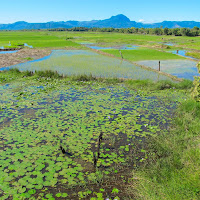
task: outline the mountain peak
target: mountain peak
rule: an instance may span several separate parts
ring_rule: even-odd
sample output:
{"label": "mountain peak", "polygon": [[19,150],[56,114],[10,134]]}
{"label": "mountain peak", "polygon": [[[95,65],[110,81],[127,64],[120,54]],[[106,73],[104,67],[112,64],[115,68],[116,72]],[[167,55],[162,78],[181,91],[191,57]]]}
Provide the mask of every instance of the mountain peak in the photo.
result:
{"label": "mountain peak", "polygon": [[130,19],[124,15],[123,14],[119,14],[115,16],[112,16],[110,19],[110,20],[114,20],[126,22],[130,22]]}
{"label": "mountain peak", "polygon": [[15,25],[20,24],[27,24],[29,22],[23,21],[18,21],[14,23]]}

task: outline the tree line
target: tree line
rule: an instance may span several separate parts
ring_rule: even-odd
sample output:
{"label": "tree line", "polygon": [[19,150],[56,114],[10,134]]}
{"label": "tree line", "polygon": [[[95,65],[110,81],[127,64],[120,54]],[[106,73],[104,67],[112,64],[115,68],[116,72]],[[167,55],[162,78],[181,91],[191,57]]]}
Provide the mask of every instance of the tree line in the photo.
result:
{"label": "tree line", "polygon": [[200,28],[196,27],[192,28],[193,29],[187,28],[147,28],[134,28],[136,27],[128,28],[96,28],[78,27],[74,27],[72,28],[61,28],[47,29],[50,31],[69,31],[94,32],[114,32],[118,33],[135,34],[141,34],[160,35],[166,35],[183,36],[200,36]]}

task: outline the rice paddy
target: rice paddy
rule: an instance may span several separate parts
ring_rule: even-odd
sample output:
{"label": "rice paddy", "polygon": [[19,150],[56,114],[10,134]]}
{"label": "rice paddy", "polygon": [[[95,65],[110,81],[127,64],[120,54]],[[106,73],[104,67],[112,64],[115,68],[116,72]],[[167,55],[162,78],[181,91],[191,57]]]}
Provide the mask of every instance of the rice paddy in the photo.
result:
{"label": "rice paddy", "polygon": [[[38,70],[36,71],[45,70],[56,70],[58,73],[66,75],[76,75],[85,74],[87,75],[92,74],[93,76],[100,77],[127,78],[145,80],[143,79],[158,80],[172,80],[168,77],[155,72],[146,70],[139,67],[126,61],[123,61],[119,59],[114,58],[101,55],[97,53],[85,50],[54,50],[51,55],[38,60],[32,61],[25,63],[20,64],[10,67],[13,68],[17,68],[20,70],[24,71],[28,70],[33,71]],[[3,68],[0,70],[10,69],[9,68]]]}
{"label": "rice paddy", "polygon": [[[200,75],[196,66],[197,64],[196,62],[188,60],[162,60],[161,59],[160,64],[161,71],[171,74],[179,78],[189,79],[190,80],[194,80],[194,77]],[[153,69],[158,69],[158,66],[159,60],[149,60],[145,61],[138,61],[137,64],[147,66]]]}

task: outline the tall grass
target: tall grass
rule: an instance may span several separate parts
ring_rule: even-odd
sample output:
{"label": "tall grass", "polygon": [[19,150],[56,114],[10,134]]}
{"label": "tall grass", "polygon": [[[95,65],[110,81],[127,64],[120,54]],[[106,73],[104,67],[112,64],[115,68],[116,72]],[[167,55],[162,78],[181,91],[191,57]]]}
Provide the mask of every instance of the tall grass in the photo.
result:
{"label": "tall grass", "polygon": [[97,78],[92,75],[93,74],[87,75],[88,74],[83,74],[81,75],[74,75],[71,77],[73,81],[93,81],[97,79]]}
{"label": "tall grass", "polygon": [[196,59],[200,59],[200,53],[198,52],[186,52],[186,56],[190,56],[196,58]]}
{"label": "tall grass", "polygon": [[149,155],[148,164],[138,174],[140,177],[140,182],[138,186],[138,199],[147,199],[152,200],[163,199],[176,200],[191,199],[195,200],[200,199],[200,103],[199,103],[191,99],[184,102],[179,108],[176,115],[171,131],[149,139],[148,143],[149,151]]}
{"label": "tall grass", "polygon": [[38,76],[41,77],[56,78],[60,78],[64,77],[57,72],[58,71],[45,70],[43,71],[37,71],[33,72]]}
{"label": "tall grass", "polygon": [[131,87],[135,89],[141,88],[142,89],[153,90],[157,90],[174,89],[188,89],[192,88],[193,84],[193,82],[189,80],[184,79],[183,81],[179,82],[174,82],[167,80],[163,80],[155,82],[151,80],[129,80],[125,81],[128,87]]}
{"label": "tall grass", "polygon": [[16,80],[20,78],[24,78],[32,76],[43,77],[55,79],[61,79],[65,78],[71,81],[95,81],[102,82],[110,84],[124,83],[126,86],[134,89],[138,89],[139,88],[149,90],[154,90],[175,89],[187,89],[191,88],[193,84],[192,81],[188,80],[184,80],[180,82],[174,82],[166,80],[157,81],[157,82],[150,80],[134,80],[130,79],[114,78],[101,78],[103,77],[98,78],[91,74],[87,75],[88,74],[72,75],[69,76],[60,74],[56,71],[47,70],[41,71],[21,71],[16,68],[14,68],[7,71],[3,71],[0,73],[0,77],[5,80],[4,82],[12,81]]}

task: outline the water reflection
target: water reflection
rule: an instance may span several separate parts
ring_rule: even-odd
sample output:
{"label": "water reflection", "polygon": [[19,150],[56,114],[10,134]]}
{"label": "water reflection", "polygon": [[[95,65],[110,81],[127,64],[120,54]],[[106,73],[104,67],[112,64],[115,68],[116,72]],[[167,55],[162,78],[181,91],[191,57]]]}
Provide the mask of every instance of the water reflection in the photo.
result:
{"label": "water reflection", "polygon": [[105,47],[99,46],[96,44],[92,43],[83,42],[79,44],[82,44],[89,48],[97,50],[109,49],[113,49],[128,50],[132,50],[137,49],[140,47],[136,45],[119,45],[109,46]]}
{"label": "water reflection", "polygon": [[[191,80],[194,80],[194,76],[200,76],[200,75],[196,66],[197,63],[193,61],[187,60],[162,60],[160,61],[161,65],[161,71],[166,73],[171,74],[178,77],[179,78],[183,78]],[[150,67],[150,68],[158,70],[158,66],[159,61],[157,60],[148,60],[144,61],[139,61],[137,62],[138,64]]]}

